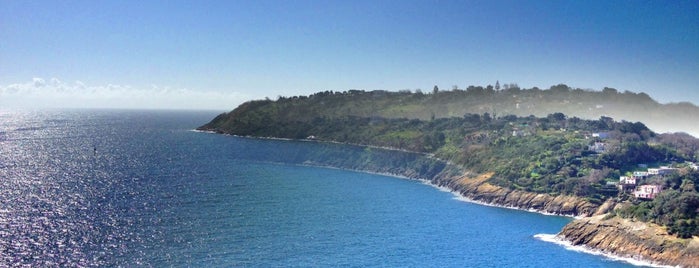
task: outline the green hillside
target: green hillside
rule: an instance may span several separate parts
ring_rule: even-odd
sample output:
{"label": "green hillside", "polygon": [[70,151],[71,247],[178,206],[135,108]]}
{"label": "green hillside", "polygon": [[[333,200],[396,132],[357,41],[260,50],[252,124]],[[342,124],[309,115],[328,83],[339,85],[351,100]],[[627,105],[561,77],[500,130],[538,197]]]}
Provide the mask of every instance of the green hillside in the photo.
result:
{"label": "green hillside", "polygon": [[[699,233],[697,213],[699,206],[699,175],[691,166],[699,156],[699,140],[686,134],[658,134],[640,122],[618,121],[606,116],[599,116],[600,110],[610,113],[624,113],[663,119],[678,107],[659,104],[644,94],[620,93],[612,89],[596,92],[572,89],[561,85],[547,90],[509,88],[501,92],[490,88],[472,87],[464,91],[434,91],[428,95],[423,93],[374,91],[323,92],[308,96],[246,102],[230,112],[218,116],[199,129],[244,136],[312,139],[392,148],[429,154],[467,170],[480,173],[495,172],[489,182],[503,187],[537,193],[579,196],[599,205],[611,198],[622,204],[617,211],[618,215],[656,222],[668,226],[672,232],[684,237]],[[637,183],[663,186],[663,192],[652,200],[636,198],[633,193],[618,187],[619,178],[644,169],[670,165],[676,173],[644,178]],[[682,108],[691,113],[698,109],[690,105]],[[683,120],[684,116],[675,116],[674,120]],[[582,118],[596,116],[597,120]]]}
{"label": "green hillside", "polygon": [[349,90],[344,92],[320,92],[309,96],[281,97],[271,106],[263,106],[267,101],[254,101],[242,105],[237,111],[249,111],[258,107],[275,108],[264,112],[288,120],[311,120],[317,117],[334,117],[351,115],[363,117],[403,118],[428,120],[434,118],[460,117],[466,114],[483,114],[487,113],[493,117],[508,115],[544,117],[551,114],[560,112],[570,117],[577,117],[583,119],[598,119],[602,116],[634,122],[640,121],[656,132],[685,132],[698,136],[699,132],[694,119],[699,117],[699,107],[687,103],[659,104],[644,93],[620,92],[616,89],[606,88],[602,92],[570,88],[565,85],[559,85],[543,90],[537,88],[522,89],[512,85],[497,91],[491,87],[479,87],[471,86],[464,90],[434,90],[428,94],[420,92],[402,91],[398,92]]}

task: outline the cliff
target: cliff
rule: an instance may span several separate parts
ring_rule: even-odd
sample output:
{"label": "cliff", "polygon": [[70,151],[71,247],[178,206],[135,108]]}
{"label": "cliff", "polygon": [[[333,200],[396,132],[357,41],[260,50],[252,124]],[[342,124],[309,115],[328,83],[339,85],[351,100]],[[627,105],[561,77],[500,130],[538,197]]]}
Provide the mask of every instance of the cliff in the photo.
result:
{"label": "cliff", "polygon": [[535,193],[509,189],[491,184],[487,181],[493,176],[492,172],[473,177],[468,175],[457,176],[442,178],[437,178],[432,181],[437,185],[449,188],[472,200],[494,205],[517,208],[527,210],[533,210],[545,213],[576,216],[591,216],[596,214],[605,213],[611,206],[607,204],[600,205],[594,204],[580,197],[563,195],[554,196],[546,194],[539,194]]}
{"label": "cliff", "polygon": [[699,238],[681,239],[668,234],[665,228],[654,224],[640,222],[614,217],[610,219],[602,215],[575,220],[565,226],[558,236],[563,239],[570,241],[573,245],[584,246],[620,256],[646,260],[659,264],[686,267],[699,267]]}
{"label": "cliff", "polygon": [[[323,166],[386,174],[427,181],[434,185],[447,188],[471,200],[492,205],[539,211],[553,214],[577,216],[590,216],[594,214],[607,212],[610,206],[605,204],[599,205],[588,201],[582,197],[566,195],[553,195],[516,190],[492,184],[488,181],[495,176],[493,172],[481,174],[447,162],[426,154],[383,148],[379,148],[327,142],[310,142],[270,140],[266,142],[255,142],[254,148],[244,155],[252,160],[261,159],[268,161],[317,166]],[[280,155],[279,151],[286,152]]]}

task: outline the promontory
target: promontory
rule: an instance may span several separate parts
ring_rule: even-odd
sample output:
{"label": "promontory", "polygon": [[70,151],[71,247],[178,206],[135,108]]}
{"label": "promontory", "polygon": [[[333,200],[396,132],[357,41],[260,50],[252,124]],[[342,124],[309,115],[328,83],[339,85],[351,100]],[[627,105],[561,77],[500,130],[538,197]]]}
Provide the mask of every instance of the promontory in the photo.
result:
{"label": "promontory", "polygon": [[[419,154],[433,162],[386,163],[384,168],[364,163],[353,163],[353,167],[367,170],[390,169],[394,173],[427,180],[436,185],[447,187],[470,199],[485,203],[557,214],[582,217],[565,226],[559,237],[574,244],[621,256],[641,259],[660,264],[699,268],[699,174],[697,163],[699,156],[699,140],[687,133],[698,134],[693,118],[699,118],[699,108],[690,103],[660,104],[645,94],[606,88],[601,91],[574,89],[563,84],[548,89],[509,87],[504,90],[478,86],[442,91],[435,87],[430,93],[406,90],[398,92],[352,90],[341,92],[326,91],[307,96],[284,97],[246,102],[230,112],[221,114],[198,129],[240,136],[286,138],[351,144]],[[308,159],[322,165],[335,165],[333,161]]]}

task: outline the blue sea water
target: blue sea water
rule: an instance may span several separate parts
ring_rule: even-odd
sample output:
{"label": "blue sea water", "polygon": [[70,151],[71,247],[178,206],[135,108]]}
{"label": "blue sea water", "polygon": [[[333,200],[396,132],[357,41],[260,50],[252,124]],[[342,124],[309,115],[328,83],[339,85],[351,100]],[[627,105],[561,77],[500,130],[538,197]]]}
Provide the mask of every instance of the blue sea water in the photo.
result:
{"label": "blue sea water", "polygon": [[216,116],[216,112],[85,110],[55,111],[0,111],[0,266],[128,266],[263,267],[359,267],[370,266],[393,267],[626,267],[630,264],[579,252],[536,238],[537,234],[555,234],[572,219],[462,202],[452,194],[416,181],[353,171],[296,165],[277,160],[288,154],[301,157],[298,148],[313,150],[316,143],[251,139],[197,132],[191,130]]}

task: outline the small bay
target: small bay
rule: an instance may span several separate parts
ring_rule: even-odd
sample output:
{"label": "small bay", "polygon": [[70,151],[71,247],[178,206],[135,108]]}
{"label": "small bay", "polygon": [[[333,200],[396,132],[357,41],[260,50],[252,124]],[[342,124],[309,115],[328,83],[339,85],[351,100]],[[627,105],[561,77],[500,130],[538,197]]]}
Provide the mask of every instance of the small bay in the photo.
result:
{"label": "small bay", "polygon": [[0,263],[7,265],[54,266],[157,266],[242,267],[366,267],[629,267],[629,264],[571,250],[536,238],[536,234],[556,234],[571,218],[486,206],[461,201],[451,193],[439,190],[419,181],[347,170],[302,165],[304,156],[315,150],[345,150],[347,146],[294,141],[251,139],[191,131],[214,116],[215,112],[88,110],[35,111],[0,111],[0,199]]}

